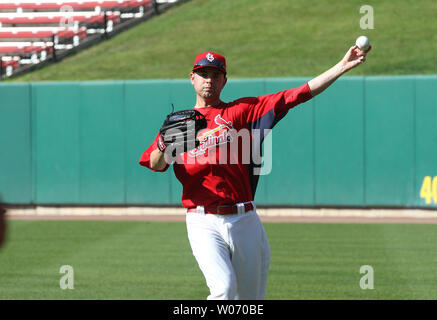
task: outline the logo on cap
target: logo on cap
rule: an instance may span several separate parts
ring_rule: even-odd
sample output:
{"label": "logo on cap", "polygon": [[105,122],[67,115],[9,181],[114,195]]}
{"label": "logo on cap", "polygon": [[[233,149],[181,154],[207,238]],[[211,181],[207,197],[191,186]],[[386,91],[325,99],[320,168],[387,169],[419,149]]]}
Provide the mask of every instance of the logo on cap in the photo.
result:
{"label": "logo on cap", "polygon": [[214,57],[213,54],[209,53],[206,55],[206,59],[211,62],[214,61]]}
{"label": "logo on cap", "polygon": [[222,71],[226,76],[226,61],[224,56],[220,54],[212,52],[204,52],[199,54],[198,54],[195,59],[194,65],[192,70],[194,71],[195,70],[204,67],[215,67]]}

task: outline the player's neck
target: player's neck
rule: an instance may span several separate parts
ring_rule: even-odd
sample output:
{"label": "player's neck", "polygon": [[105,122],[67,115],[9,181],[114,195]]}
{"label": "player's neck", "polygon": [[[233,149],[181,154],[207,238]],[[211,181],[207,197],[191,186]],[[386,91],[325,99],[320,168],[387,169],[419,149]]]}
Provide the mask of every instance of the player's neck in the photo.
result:
{"label": "player's neck", "polygon": [[196,101],[196,103],[195,108],[198,108],[213,107],[217,106],[222,103],[221,102],[220,98],[212,100],[209,100],[201,99],[198,97]]}

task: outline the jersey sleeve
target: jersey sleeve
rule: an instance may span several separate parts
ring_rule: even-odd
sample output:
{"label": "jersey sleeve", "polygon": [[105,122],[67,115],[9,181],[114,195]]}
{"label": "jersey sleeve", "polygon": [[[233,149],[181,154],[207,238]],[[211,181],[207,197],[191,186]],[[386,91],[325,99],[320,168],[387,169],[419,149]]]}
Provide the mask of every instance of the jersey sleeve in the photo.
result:
{"label": "jersey sleeve", "polygon": [[248,98],[247,107],[243,115],[244,119],[251,129],[272,129],[276,123],[286,115],[290,109],[309,100],[313,97],[307,82],[299,87],[286,90],[275,93],[254,98]]}
{"label": "jersey sleeve", "polygon": [[150,156],[152,152],[156,149],[157,149],[157,142],[159,135],[159,133],[158,133],[155,138],[154,142],[145,150],[141,156],[139,163],[140,165],[148,168],[152,170],[153,171],[159,172],[163,172],[167,170],[169,166],[168,162],[165,167],[161,170],[156,170],[151,168],[150,161]]}

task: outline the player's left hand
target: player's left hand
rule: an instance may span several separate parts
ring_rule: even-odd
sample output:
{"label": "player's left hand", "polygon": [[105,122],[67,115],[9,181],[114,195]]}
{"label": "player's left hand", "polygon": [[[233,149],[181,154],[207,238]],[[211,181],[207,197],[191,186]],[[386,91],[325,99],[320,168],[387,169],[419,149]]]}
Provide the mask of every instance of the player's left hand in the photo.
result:
{"label": "player's left hand", "polygon": [[366,51],[359,49],[357,45],[354,45],[349,49],[344,57],[341,62],[342,62],[343,67],[344,71],[345,72],[357,66],[365,61],[367,53],[372,49],[371,45]]}

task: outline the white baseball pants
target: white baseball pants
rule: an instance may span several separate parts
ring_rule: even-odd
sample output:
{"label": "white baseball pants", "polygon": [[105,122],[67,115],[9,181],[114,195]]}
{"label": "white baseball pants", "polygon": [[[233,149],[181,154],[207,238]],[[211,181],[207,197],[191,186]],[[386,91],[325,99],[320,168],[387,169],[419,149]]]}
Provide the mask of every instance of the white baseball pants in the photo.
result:
{"label": "white baseball pants", "polygon": [[196,212],[187,212],[186,222],[189,241],[194,255],[210,289],[210,294],[206,299],[211,300],[231,300],[235,299],[248,300],[257,300],[264,299],[268,272],[270,261],[270,248],[264,228],[255,210],[244,213],[229,215],[205,214],[199,205]]}

